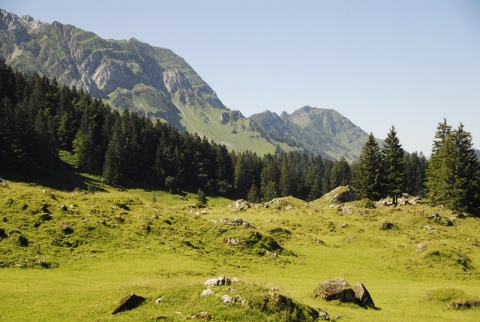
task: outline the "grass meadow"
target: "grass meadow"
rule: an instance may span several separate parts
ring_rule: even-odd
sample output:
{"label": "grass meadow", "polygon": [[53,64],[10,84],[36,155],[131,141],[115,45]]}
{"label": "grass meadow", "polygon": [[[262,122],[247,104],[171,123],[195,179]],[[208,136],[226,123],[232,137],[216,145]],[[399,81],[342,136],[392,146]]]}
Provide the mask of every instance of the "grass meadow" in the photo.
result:
{"label": "grass meadow", "polygon": [[[333,321],[479,321],[479,308],[455,310],[447,306],[451,301],[476,300],[480,295],[480,219],[468,215],[459,216],[441,208],[433,208],[421,201],[415,204],[395,207],[358,201],[342,204],[331,203],[325,197],[310,203],[288,197],[256,205],[242,212],[233,206],[236,201],[209,196],[207,207],[196,209],[196,194],[172,195],[164,192],[139,189],[120,189],[104,186],[93,177],[82,177],[91,183],[87,188],[63,189],[18,181],[8,181],[8,187],[0,187],[0,299],[0,321],[181,321],[206,311],[214,321],[283,321],[310,320],[302,315],[310,307],[326,310]],[[313,291],[321,282],[343,276],[352,286],[361,281],[371,294],[377,309],[365,309],[354,304],[313,298]],[[272,291],[289,298],[295,303],[295,313],[261,304]],[[113,315],[113,311],[121,299],[131,293],[145,297],[146,301],[138,308]],[[205,280],[223,275],[241,280],[229,286],[213,286],[214,294],[202,297]],[[247,303],[224,303],[221,297],[226,294],[243,300]],[[233,225],[232,220],[238,217],[249,224]]]}

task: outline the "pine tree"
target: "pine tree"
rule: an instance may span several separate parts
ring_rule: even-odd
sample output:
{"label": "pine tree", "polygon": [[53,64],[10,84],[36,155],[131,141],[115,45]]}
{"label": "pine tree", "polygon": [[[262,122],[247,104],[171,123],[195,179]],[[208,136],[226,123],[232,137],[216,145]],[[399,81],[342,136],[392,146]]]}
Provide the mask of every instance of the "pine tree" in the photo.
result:
{"label": "pine tree", "polygon": [[207,204],[207,199],[205,194],[201,188],[199,188],[197,194],[197,206],[200,207],[205,207]]}
{"label": "pine tree", "polygon": [[[262,170],[260,176],[260,188],[261,194],[265,200],[270,200],[278,196],[278,191],[276,191],[278,184],[280,175],[280,171],[278,167],[276,157],[270,154],[268,154],[263,157],[263,165]],[[272,191],[272,184],[274,189]]]}
{"label": "pine tree", "polygon": [[447,207],[453,210],[462,212],[467,211],[475,213],[479,213],[480,209],[480,164],[475,154],[470,133],[464,130],[463,124],[460,124],[458,128],[453,131],[451,137],[454,155],[451,161],[450,168],[452,172],[453,183],[450,190],[449,199],[446,204]]}
{"label": "pine tree", "polygon": [[320,157],[314,157],[308,167],[308,171],[306,181],[306,186],[308,190],[307,199],[309,201],[317,199],[321,197],[323,193],[322,185],[321,166],[322,161]]}
{"label": "pine tree", "polygon": [[425,192],[425,185],[426,173],[428,166],[428,161],[425,156],[421,153],[413,152],[413,153],[404,155],[405,171],[405,190],[408,194],[423,197]]}
{"label": "pine tree", "polygon": [[404,189],[405,168],[404,159],[404,152],[400,143],[394,126],[392,126],[385,140],[385,145],[382,151],[383,155],[383,170],[385,175],[384,178],[384,189],[385,194],[393,198],[393,203],[397,204],[396,200],[398,195],[402,193]]}
{"label": "pine tree", "polygon": [[115,185],[121,182],[125,174],[124,171],[124,157],[123,148],[125,144],[120,125],[120,120],[116,124],[114,132],[109,144],[105,155],[102,176],[107,184]]}
{"label": "pine tree", "polygon": [[432,152],[427,170],[427,181],[426,179],[427,196],[434,205],[441,204],[447,200],[450,187],[452,183],[451,173],[448,167],[448,160],[453,154],[453,149],[450,138],[451,134],[451,126],[447,124],[446,118],[444,121],[438,124],[434,142],[433,143]]}
{"label": "pine tree", "polygon": [[371,133],[363,147],[356,168],[355,185],[359,198],[367,198],[375,200],[381,198],[382,194],[382,182],[383,178],[382,167],[382,157],[380,148],[372,133]]}
{"label": "pine tree", "polygon": [[333,189],[339,186],[345,186],[351,183],[351,170],[350,166],[343,155],[340,159],[334,162],[330,178],[331,178],[330,183],[331,181],[331,188]]}
{"label": "pine tree", "polygon": [[428,197],[435,204],[441,204],[450,209],[461,212],[466,211],[478,214],[480,211],[480,164],[475,154],[470,133],[464,130],[463,124],[460,124],[458,128],[453,131],[444,119],[444,123],[439,123],[432,151],[432,155],[427,172],[427,179]]}
{"label": "pine tree", "polygon": [[247,200],[252,203],[258,203],[260,200],[259,192],[257,186],[254,184],[253,184],[250,189],[247,196]]}
{"label": "pine tree", "polygon": [[279,197],[278,189],[277,184],[275,181],[269,181],[266,185],[263,194],[263,198],[265,201],[269,201]]}

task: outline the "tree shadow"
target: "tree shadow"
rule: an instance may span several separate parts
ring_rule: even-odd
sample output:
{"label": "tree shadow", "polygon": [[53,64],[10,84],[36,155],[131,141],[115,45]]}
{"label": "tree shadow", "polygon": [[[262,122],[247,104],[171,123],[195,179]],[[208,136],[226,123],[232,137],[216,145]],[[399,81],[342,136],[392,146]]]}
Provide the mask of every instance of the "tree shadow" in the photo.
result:
{"label": "tree shadow", "polygon": [[57,190],[68,191],[78,190],[92,192],[105,192],[104,185],[100,177],[86,176],[78,172],[70,165],[64,162],[60,162],[56,165],[55,169],[47,173],[46,172],[22,171],[11,171],[1,174],[6,181],[23,182],[30,184],[40,185],[46,187]]}

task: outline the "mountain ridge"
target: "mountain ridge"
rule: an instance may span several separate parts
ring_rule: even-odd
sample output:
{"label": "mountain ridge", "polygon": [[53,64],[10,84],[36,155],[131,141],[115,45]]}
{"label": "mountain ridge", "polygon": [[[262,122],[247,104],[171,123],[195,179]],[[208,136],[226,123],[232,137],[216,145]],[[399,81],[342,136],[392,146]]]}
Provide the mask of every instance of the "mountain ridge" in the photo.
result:
{"label": "mountain ridge", "polygon": [[[280,151],[304,150],[330,158],[343,156],[352,161],[358,156],[359,142],[356,138],[342,138],[343,142],[337,140],[341,137],[336,132],[332,138],[333,129],[340,133],[350,128],[349,123],[331,124],[322,114],[321,109],[312,108],[296,111],[289,115],[284,112],[277,120],[276,128],[260,123],[259,116],[244,117],[241,112],[228,109],[217,96],[215,92],[185,60],[169,49],[151,46],[134,38],[127,40],[106,40],[89,31],[85,31],[74,26],[57,22],[45,23],[28,16],[19,17],[0,8],[0,54],[14,69],[29,73],[37,72],[56,79],[61,83],[81,89],[119,109],[127,109],[152,118],[161,120],[182,130],[193,132],[225,145],[231,150],[251,150],[260,154],[272,153]],[[301,125],[303,119],[311,119],[311,125]],[[343,117],[331,117],[332,122],[347,119]],[[368,135],[364,132],[365,141]],[[353,144],[344,144],[349,141]]]}

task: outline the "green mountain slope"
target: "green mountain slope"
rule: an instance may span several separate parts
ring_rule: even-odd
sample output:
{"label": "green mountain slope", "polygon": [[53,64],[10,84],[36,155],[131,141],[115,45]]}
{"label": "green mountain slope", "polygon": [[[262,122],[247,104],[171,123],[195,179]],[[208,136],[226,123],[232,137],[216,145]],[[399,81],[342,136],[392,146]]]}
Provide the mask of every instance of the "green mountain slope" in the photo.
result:
{"label": "green mountain slope", "polygon": [[344,155],[347,160],[353,161],[357,159],[361,152],[362,147],[368,136],[368,134],[339,113],[331,109],[323,109],[306,106],[299,109],[291,114],[283,113],[279,116],[268,111],[250,116],[268,136],[275,140],[287,143],[298,147],[302,147],[314,153],[336,159]]}

